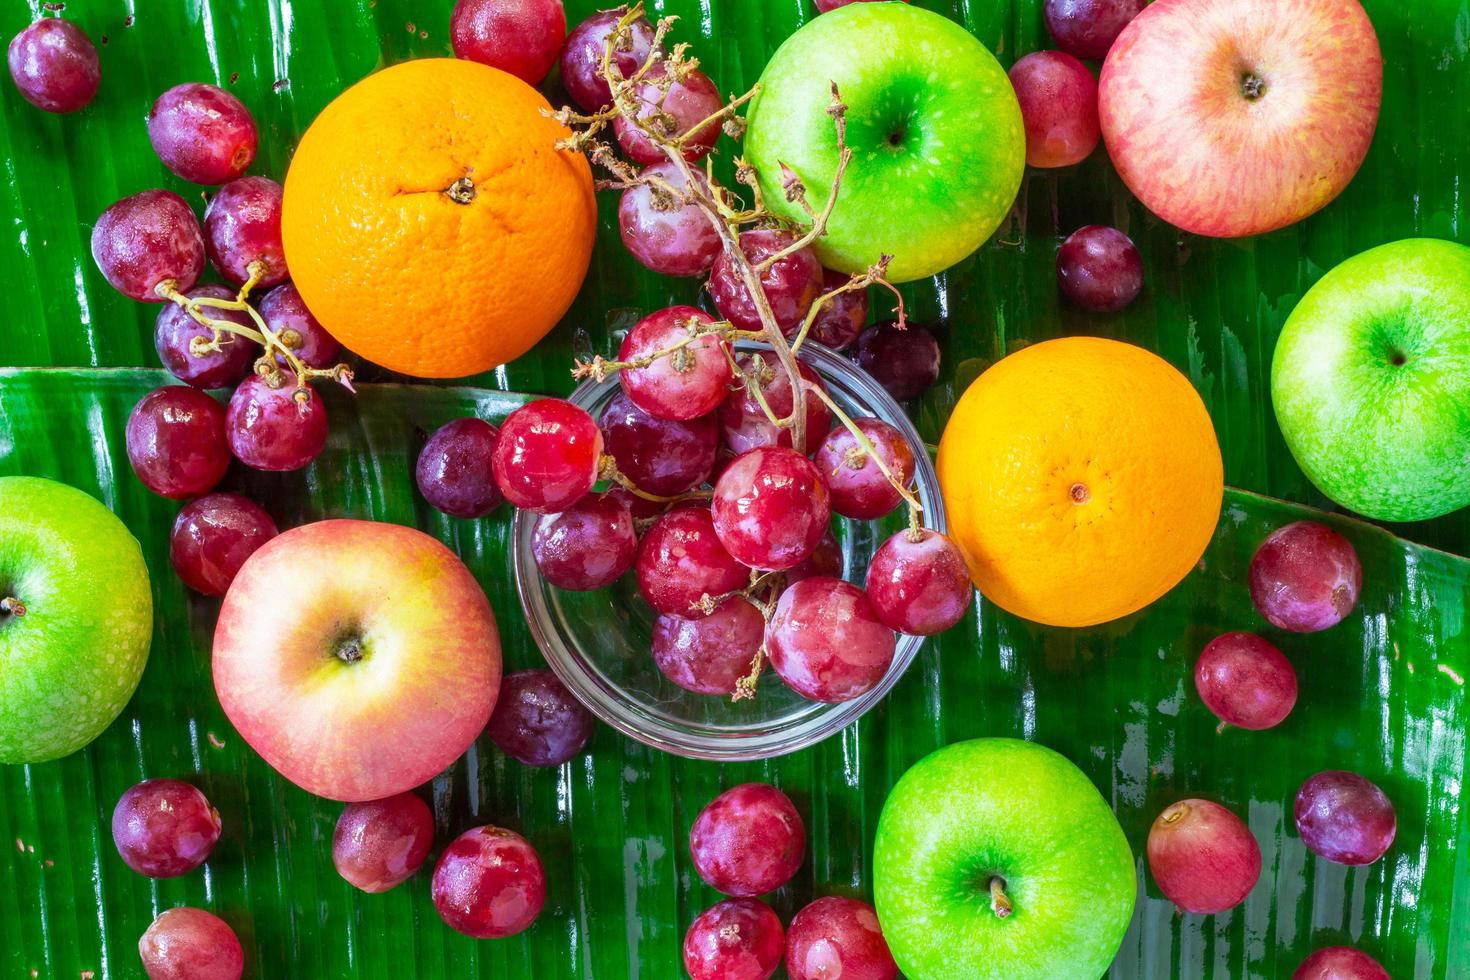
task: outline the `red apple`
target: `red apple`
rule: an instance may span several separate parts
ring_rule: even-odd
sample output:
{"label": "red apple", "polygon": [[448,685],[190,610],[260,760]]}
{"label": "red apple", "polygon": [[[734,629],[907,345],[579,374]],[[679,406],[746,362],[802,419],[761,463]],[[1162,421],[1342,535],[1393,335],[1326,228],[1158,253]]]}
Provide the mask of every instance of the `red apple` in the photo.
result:
{"label": "red apple", "polygon": [[329,520],[288,530],[257,550],[239,571],[224,600],[214,638],[213,677],[221,706],[242,737],[285,778],[316,795],[349,802],[383,799],[426,782],[458,758],[486,726],[497,696],[501,674],[500,642],[492,609],[474,576],[447,547],[425,534],[403,526],[354,520]]}
{"label": "red apple", "polygon": [[1367,153],[1380,109],[1383,63],[1374,29],[1358,0],[1154,0],[1127,26],[1109,51],[1100,76],[1100,124],[1111,159],[1128,187],[1154,214],[1187,231],[1219,238],[1265,233],[1301,220],[1333,200],[1353,178]]}

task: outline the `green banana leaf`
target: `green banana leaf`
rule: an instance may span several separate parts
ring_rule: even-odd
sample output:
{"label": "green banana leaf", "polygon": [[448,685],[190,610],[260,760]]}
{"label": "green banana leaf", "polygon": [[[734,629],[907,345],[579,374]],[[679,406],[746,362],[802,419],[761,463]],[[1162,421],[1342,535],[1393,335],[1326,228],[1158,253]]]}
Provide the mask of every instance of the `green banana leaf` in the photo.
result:
{"label": "green banana leaf", "polygon": [[[1185,235],[1149,216],[1126,192],[1101,151],[1075,169],[1028,174],[1014,216],[980,253],[940,277],[904,287],[911,314],[935,325],[945,351],[944,376],[913,409],[922,431],[936,441],[956,395],[989,363],[1029,342],[1081,332],[1130,340],[1162,353],[1192,379],[1213,413],[1231,484],[1298,504],[1231,490],[1215,541],[1195,575],[1147,612],[1097,631],[1042,630],[985,605],[924,652],[890,698],[862,722],[814,749],[765,764],[717,766],[668,757],[600,729],[587,756],[550,772],[509,763],[484,740],[431,788],[440,841],[483,821],[522,829],[541,851],[551,879],[547,912],[522,938],[477,944],[444,928],[431,908],[426,874],[383,896],[360,895],[336,877],[327,852],[337,808],[278,779],[227,724],[212,691],[207,657],[217,604],[186,593],[167,567],[167,534],[176,507],[146,493],[129,472],[120,434],[129,408],[164,376],[147,369],[0,373],[0,472],[53,476],[100,496],[138,534],[153,572],[158,621],[150,666],[126,714],[88,750],[56,763],[0,771],[0,976],[140,977],[135,941],[157,911],[184,902],[218,910],[241,933],[253,977],[676,977],[683,929],[716,896],[692,873],[685,839],[695,812],[724,786],[755,777],[783,785],[807,817],[811,854],[799,878],[773,899],[784,919],[816,894],[868,895],[873,827],[889,787],[925,751],[964,737],[1019,734],[1054,746],[1082,766],[1114,804],[1139,858],[1141,901],[1114,977],[1285,977],[1315,945],[1353,941],[1379,956],[1395,978],[1470,976],[1470,821],[1459,806],[1465,763],[1468,562],[1422,545],[1470,554],[1470,518],[1465,513],[1393,530],[1414,545],[1357,522],[1340,522],[1365,561],[1365,596],[1354,618],[1317,637],[1272,636],[1296,663],[1303,690],[1295,713],[1270,733],[1216,732],[1189,681],[1194,655],[1216,631],[1261,628],[1242,581],[1250,551],[1266,532],[1325,503],[1296,468],[1271,418],[1267,385],[1273,340],[1298,297],[1337,261],[1378,243],[1419,234],[1466,240],[1463,179],[1470,157],[1470,14],[1452,0],[1366,0],[1386,57],[1384,116],[1363,171],[1337,202],[1304,223],[1257,239],[1226,243]],[[151,152],[142,119],[153,97],[171,84],[202,79],[230,87],[255,112],[263,137],[254,171],[282,178],[294,142],[322,106],[351,81],[395,60],[448,54],[448,1],[74,0],[65,11],[99,42],[105,80],[96,102],[77,116],[53,117],[34,110],[0,79],[1,362],[36,367],[152,368],[152,314],[109,289],[87,254],[91,222],[110,201],[149,186],[167,186],[202,204],[199,190],[168,175]],[[358,400],[332,394],[333,442],[319,464],[295,476],[231,475],[284,524],[348,514],[420,525],[454,546],[481,579],[501,621],[509,668],[538,665],[503,559],[508,521],[457,522],[428,511],[411,489],[411,462],[427,430],[456,414],[504,415],[521,397],[492,391],[568,391],[572,356],[614,351],[623,331],[648,309],[697,298],[697,284],[647,275],[621,250],[608,197],[592,271],[575,307],[535,353],[464,388],[365,386]],[[1178,916],[1143,873],[1142,846],[1153,815],[1186,794],[1215,797],[1246,817],[1264,849],[1264,877],[1242,908],[1216,917]],[[107,836],[111,805],[137,779],[168,774],[196,780],[225,816],[225,836],[206,869],[180,879],[152,882],[125,869]],[[1312,859],[1290,826],[1290,797],[1307,774],[1332,767],[1357,769],[1382,784],[1398,807],[1400,838],[1383,862],[1356,871]],[[809,0],[660,0],[651,10],[681,16],[680,33],[726,92],[750,85],[775,47],[812,11]],[[1058,304],[1052,263],[1060,236],[1093,221],[1123,226],[1144,251],[1148,289],[1123,315],[1091,317]],[[961,21],[1005,61],[1048,44],[1037,0],[919,0]],[[0,36],[8,37],[40,12],[36,0],[0,0]],[[573,23],[599,4],[567,0]]]}

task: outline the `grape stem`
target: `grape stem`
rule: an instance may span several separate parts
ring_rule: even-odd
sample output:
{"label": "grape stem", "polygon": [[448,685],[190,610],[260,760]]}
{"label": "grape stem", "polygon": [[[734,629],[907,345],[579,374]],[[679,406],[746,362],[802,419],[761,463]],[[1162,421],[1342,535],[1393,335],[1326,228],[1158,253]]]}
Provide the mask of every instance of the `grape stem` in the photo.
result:
{"label": "grape stem", "polygon": [[896,490],[909,507],[911,523],[918,519],[914,515],[923,511],[923,505],[913,493],[892,471],[877,452],[876,448],[868,437],[825,391],[815,385],[809,389],[821,400],[852,435],[861,451],[861,455],[865,456],[873,461],[881,473]]}
{"label": "grape stem", "polygon": [[880,260],[863,273],[855,274],[845,283],[826,292],[815,300],[797,334],[792,340],[791,346],[793,353],[797,352],[805,341],[821,310],[825,305],[843,293],[863,289],[874,284],[880,284],[893,291],[896,298],[897,329],[907,329],[905,308],[901,294],[885,278],[887,267],[893,257],[884,253]]}
{"label": "grape stem", "polygon": [[765,335],[760,332],[739,330],[727,321],[718,321],[708,324],[691,316],[685,325],[687,336],[668,346],[626,361],[607,359],[598,354],[590,360],[575,359],[572,373],[573,379],[591,378],[599,382],[620,371],[647,368],[661,358],[673,355],[703,337],[717,336],[725,340],[762,339]]}
{"label": "grape stem", "polygon": [[[764,621],[768,624],[775,610],[776,598],[784,588],[786,576],[782,573],[766,573],[760,576],[753,573],[751,583],[745,591],[748,599],[760,612]],[[732,702],[755,698],[758,683],[768,656],[764,638],[752,659],[750,671],[738,680],[731,695]]]}
{"label": "grape stem", "polygon": [[618,469],[615,458],[609,454],[604,454],[598,461],[598,479],[613,482],[636,496],[649,501],[662,504],[671,504],[689,500],[706,500],[711,498],[713,494],[710,490],[693,489],[673,496],[661,496],[644,491]]}

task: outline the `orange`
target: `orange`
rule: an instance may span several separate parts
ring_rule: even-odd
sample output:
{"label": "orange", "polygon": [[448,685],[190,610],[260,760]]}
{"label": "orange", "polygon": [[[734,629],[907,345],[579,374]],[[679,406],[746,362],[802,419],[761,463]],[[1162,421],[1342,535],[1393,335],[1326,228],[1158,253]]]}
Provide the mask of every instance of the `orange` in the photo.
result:
{"label": "orange", "polygon": [[311,124],[294,153],[285,184],[282,231],[291,276],[311,312],[345,347],[391,370],[422,377],[460,377],[494,368],[525,353],[557,323],[576,295],[588,267],[597,220],[590,166],[581,155],[554,148],[569,131],[540,112],[550,106],[533,88],[512,75],[478,63],[449,59],[426,59],[396,64],[362,80],[334,99]]}
{"label": "orange", "polygon": [[1223,494],[1223,465],[1213,426],[1199,395],[1184,376],[1158,356],[1132,345],[1097,338],[1070,338],[1039,343],[1006,357],[984,372],[961,397],[946,427],[939,450],[937,468],[952,535],[966,557],[975,584],[987,599],[1019,616],[1048,625],[1078,627],[1114,620],[1146,606],[1177,584],[1199,560],[1218,522]]}

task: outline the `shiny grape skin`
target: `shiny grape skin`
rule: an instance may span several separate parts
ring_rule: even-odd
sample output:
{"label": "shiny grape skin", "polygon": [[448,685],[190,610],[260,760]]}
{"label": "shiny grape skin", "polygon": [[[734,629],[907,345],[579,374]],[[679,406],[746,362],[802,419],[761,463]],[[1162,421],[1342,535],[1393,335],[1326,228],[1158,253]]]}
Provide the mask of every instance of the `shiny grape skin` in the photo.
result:
{"label": "shiny grape skin", "polygon": [[558,766],[581,754],[594,731],[595,719],[550,670],[533,669],[514,672],[504,677],[494,711],[486,729],[486,734],[504,753],[526,765],[540,767]]}
{"label": "shiny grape skin", "polygon": [[245,465],[258,470],[279,472],[301,469],[313,461],[325,446],[328,434],[327,412],[320,394],[307,388],[310,397],[300,396],[291,374],[283,373],[280,385],[273,388],[268,380],[258,375],[252,375],[239,385],[230,399],[226,414],[226,431],[230,452]]}
{"label": "shiny grape skin", "polygon": [[725,894],[736,897],[752,897],[768,893],[788,883],[800,868],[805,856],[806,834],[803,820],[788,796],[774,786],[763,783],[742,783],[723,792],[702,809],[691,826],[689,845],[695,871],[705,883]]}
{"label": "shiny grape skin", "polygon": [[753,898],[731,898],[714,905],[699,915],[686,933],[683,948],[684,967],[692,980],[768,980],[780,965],[783,956],[785,937],[779,918],[769,906]]}
{"label": "shiny grape skin", "polygon": [[538,85],[557,62],[567,31],[566,17],[562,0],[458,0],[451,13],[450,32],[452,48],[457,58],[479,62],[512,74],[533,86]]}
{"label": "shiny grape skin", "polygon": [[482,517],[500,505],[505,500],[494,478],[491,461],[499,436],[498,430],[488,422],[473,417],[450,420],[434,432],[419,455],[415,469],[416,482],[421,494],[430,505],[451,516],[467,519]]}
{"label": "shiny grape skin", "polygon": [[1392,803],[1379,787],[1359,774],[1342,771],[1325,771],[1309,777],[1299,789],[1294,802],[1294,816],[1296,827],[1308,849],[1328,861],[1349,866],[1362,866],[1378,861],[1391,845],[1396,835],[1396,814]]}
{"label": "shiny grape skin", "polygon": [[198,220],[187,203],[178,195],[166,190],[152,188],[117,201],[102,212],[93,228],[90,248],[94,260],[108,282],[121,293],[140,302],[159,303],[167,301],[157,290],[160,285],[170,283],[177,291],[186,293],[193,288],[204,266],[205,248]]}
{"label": "shiny grape skin", "polygon": [[1100,225],[1089,225],[1079,229],[1067,238],[1059,249],[1056,262],[1059,287],[1063,295],[1075,306],[1093,312],[1116,312],[1130,305],[1142,291],[1144,281],[1141,255],[1131,239],[1118,229]]}
{"label": "shiny grape skin", "polygon": [[[155,349],[163,366],[182,382],[201,389],[232,388],[250,372],[252,363],[263,354],[262,347],[245,337],[222,333],[219,350],[195,355],[190,347],[195,336],[211,341],[212,330],[197,320],[184,307],[174,303],[166,303],[160,309],[155,322]],[[235,299],[235,291],[216,283],[207,283],[193,288],[185,294],[188,298]],[[253,323],[245,312],[206,307],[203,311],[208,317],[253,329]]]}
{"label": "shiny grape skin", "polygon": [[[809,339],[838,352],[851,346],[864,329],[870,312],[868,288],[843,291],[823,303],[814,320],[808,334]],[[824,269],[821,293],[828,293],[849,281],[848,275]],[[799,326],[788,331],[788,339],[794,338]]]}
{"label": "shiny grape skin", "polygon": [[719,444],[719,429],[714,414],[685,420],[660,419],[643,411],[623,391],[617,391],[605,406],[599,422],[604,438],[604,450],[615,459],[620,473],[644,492],[658,496],[671,497],[698,486],[709,477],[713,469]]}
{"label": "shiny grape skin", "polygon": [[[843,425],[832,430],[822,442],[814,456],[814,461],[830,489],[832,510],[843,516],[860,520],[874,520],[889,514],[902,503],[902,496],[875,463],[860,447],[854,434]],[[911,483],[915,467],[915,456],[905,437],[890,424],[875,418],[858,418],[853,423],[872,444],[879,458],[897,480],[907,488]]]}
{"label": "shiny grape skin", "polygon": [[250,279],[250,263],[257,261],[262,262],[265,270],[255,286],[265,290],[285,281],[289,275],[281,234],[281,214],[284,189],[276,181],[260,176],[242,176],[224,184],[210,201],[204,213],[203,230],[207,257],[223,278],[240,286]]}
{"label": "shiny grape skin", "polygon": [[1208,708],[1226,724],[1248,730],[1264,730],[1279,724],[1289,715],[1296,701],[1298,690],[1296,674],[1289,660],[1273,645],[1252,633],[1230,632],[1210,640],[1197,662],[1194,675],[1196,688]]}
{"label": "shiny grape skin", "polygon": [[866,371],[896,400],[905,401],[920,397],[939,377],[941,356],[939,345],[932,333],[911,324],[900,330],[895,321],[884,321],[865,329],[858,339],[855,359],[858,365]]}
{"label": "shiny grape skin", "polygon": [[177,907],[166,910],[158,916],[140,938],[138,945],[141,961],[149,980],[239,980],[244,970],[243,949],[235,932],[224,920],[204,910],[190,907]]}
{"label": "shiny grape skin", "polygon": [[676,508],[655,521],[644,534],[635,565],[640,591],[652,607],[660,613],[690,618],[704,616],[697,605],[705,594],[714,597],[746,587],[751,572],[726,550],[716,533],[709,507],[688,505]]}
{"label": "shiny grape skin", "polygon": [[881,546],[870,561],[865,583],[867,595],[880,621],[889,628],[909,635],[924,636],[935,635],[951,628],[961,620],[969,606],[973,592],[968,568],[958,547],[946,536],[930,529],[921,529],[916,533],[907,529],[895,534]]}
{"label": "shiny grape skin", "polygon": [[188,783],[172,779],[151,779],[137,784],[125,791],[114,808],[111,825],[113,840],[122,859],[135,872],[153,878],[177,877],[194,870],[207,860],[219,838],[221,830],[220,816],[200,790]]}
{"label": "shiny grape skin", "polygon": [[898,969],[882,933],[875,909],[868,903],[849,898],[830,896],[817,899],[799,911],[788,925],[785,962],[790,980],[829,980],[840,977],[844,980],[898,980]]}
{"label": "shiny grape skin", "polygon": [[[592,14],[571,31],[563,47],[560,60],[562,83],[575,104],[585,112],[595,112],[611,104],[611,92],[600,70],[608,37],[627,8],[621,7]],[[629,27],[631,43],[626,50],[614,47],[613,57],[624,78],[629,77],[640,68],[653,48],[655,29],[645,17],[639,17]]]}
{"label": "shiny grape skin", "polygon": [[1044,18],[1048,30],[1059,49],[1077,58],[1092,60],[1103,59],[1118,36],[1131,20],[1144,9],[1147,0],[1046,0],[1044,7]]}
{"label": "shiny grape skin", "polygon": [[788,586],[804,579],[816,576],[823,576],[831,578],[843,578],[845,568],[845,557],[841,546],[830,530],[823,537],[812,554],[804,561],[785,572],[786,581]]}
{"label": "shiny grape skin", "polygon": [[588,412],[564,400],[543,397],[514,410],[503,422],[491,458],[494,480],[511,505],[544,514],[565,510],[592,490],[598,478],[598,469],[603,451],[603,436]]}
{"label": "shiny grape skin", "polygon": [[[668,74],[661,63],[653,66],[638,85],[635,96],[639,101],[638,118],[659,129],[666,138],[687,137],[683,147],[683,158],[692,163],[701,159],[711,151],[722,131],[720,120],[706,122],[723,108],[724,100],[717,85],[699,68],[691,69],[683,79],[673,81],[665,93],[657,84]],[[631,161],[642,165],[656,164],[667,159],[663,150],[640,128],[620,114],[614,120],[614,133],[621,148]]]}
{"label": "shiny grape skin", "polygon": [[[792,447],[792,429],[778,427],[770,421],[757,398],[743,385],[729,394],[717,410],[724,449],[734,458],[754,449],[769,446]],[[794,403],[792,387],[786,372],[769,352],[759,355],[763,365],[759,378],[762,396],[773,413],[779,417],[789,417]],[[816,395],[807,392],[805,400],[807,450],[814,452],[832,426],[833,418],[825,403]],[[819,376],[805,362],[798,362],[798,373],[805,382],[827,390]],[[755,355],[743,354],[736,359],[743,373],[752,370]]]}
{"label": "shiny grape skin", "polygon": [[[811,247],[805,247],[776,261],[759,273],[759,280],[778,328],[785,332],[793,331],[800,326],[812,304],[822,291],[824,271]],[[709,282],[710,295],[721,315],[740,330],[759,331],[764,326],[753,298],[729,257],[722,251],[715,261]],[[751,265],[758,265],[795,242],[797,237],[789,230],[755,229],[741,233],[738,246]]]}
{"label": "shiny grape skin", "polygon": [[[710,271],[722,247],[720,236],[708,215],[693,203],[687,203],[665,210],[657,207],[654,191],[649,185],[640,183],[626,188],[619,199],[618,218],[620,236],[626,248],[642,265],[659,274],[678,277],[702,276]],[[642,174],[659,178],[678,191],[688,186],[672,162],[665,161],[646,167]]]}
{"label": "shiny grape skin", "polygon": [[445,848],[434,871],[431,888],[432,901],[444,922],[460,933],[479,939],[503,938],[526,930],[540,914],[546,898],[546,881],[540,858],[530,844],[517,833],[492,826],[482,826],[466,831]]}
{"label": "shiny grape skin", "polygon": [[[323,327],[306,306],[294,284],[288,282],[274,288],[259,301],[259,312],[267,326],[294,355],[308,367],[326,369],[335,365],[341,353],[340,343]],[[276,361],[283,368],[291,368],[288,360],[282,353],[276,353]]]}
{"label": "shiny grape skin", "polygon": [[1233,812],[1211,801],[1190,798],[1168,806],[1155,821],[1148,836],[1146,852],[1150,872],[1163,894],[1183,911],[1204,914],[1223,912],[1240,904],[1258,881],[1261,869],[1260,846],[1244,823]]}
{"label": "shiny grape skin", "polygon": [[1328,629],[1349,615],[1356,606],[1361,591],[1362,569],[1355,549],[1345,538],[1325,525],[1316,522],[1299,521],[1277,529],[1258,548],[1251,561],[1249,574],[1251,598],[1256,607],[1271,624],[1287,631],[1306,633]]}
{"label": "shiny grape skin", "polygon": [[381,893],[397,886],[417,872],[428,856],[434,838],[434,820],[428,805],[415,793],[405,792],[385,799],[347,804],[338,818],[332,838],[332,860],[341,877],[356,888],[369,893]]}
{"label": "shiny grape skin", "polygon": [[831,516],[831,495],[824,477],[811,461],[791,448],[762,447],[741,455],[725,468],[715,485],[712,509],[714,526],[721,544],[736,559],[749,567],[765,570],[785,570],[809,558],[828,529]]}
{"label": "shiny grape skin", "polygon": [[712,613],[702,619],[662,614],[655,620],[651,640],[652,655],[659,670],[671,681],[680,687],[699,694],[728,696],[736,690],[737,682],[751,672],[754,660],[763,640],[765,621],[758,609],[742,596],[732,596],[720,602]]}
{"label": "shiny grape skin", "polygon": [[148,135],[155,151],[166,167],[184,180],[203,185],[224,184],[242,175],[253,160],[258,142],[258,133],[252,116],[240,100],[217,86],[204,83],[184,83],[165,90],[154,103],[147,117]]}
{"label": "shiny grape skin", "polygon": [[811,577],[789,586],[780,598],[766,629],[766,646],[772,667],[789,687],[810,700],[832,703],[847,701],[866,693],[880,682],[892,662],[896,646],[896,634],[880,622],[864,591],[847,582],[824,577]]}
{"label": "shiny grape skin", "polygon": [[1097,83],[1090,70],[1078,59],[1062,51],[1036,51],[1017,60],[1008,72],[1021,109],[1026,137],[1026,162],[1030,167],[1055,168],[1071,166],[1085,160],[1098,145],[1100,134]]}
{"label": "shiny grape skin", "polygon": [[1390,975],[1376,959],[1353,947],[1337,946],[1318,949],[1305,959],[1292,974],[1291,980],[1391,980]]}
{"label": "shiny grape skin", "polygon": [[[724,340],[708,333],[696,339],[674,353],[658,356],[645,366],[626,368],[618,373],[622,390],[645,412],[659,418],[681,421],[706,415],[718,408],[729,392],[733,378]],[[691,306],[674,306],[657,311],[642,319],[630,330],[620,347],[618,359],[624,362],[634,362],[671,348],[688,338],[688,325],[713,323],[708,314]]]}
{"label": "shiny grape skin", "polygon": [[610,585],[632,568],[637,556],[638,539],[630,507],[621,497],[595,494],[588,495],[565,511],[539,516],[533,529],[532,552],[539,572],[552,586],[569,591],[592,591]]}
{"label": "shiny grape skin", "polygon": [[180,499],[205,493],[218,484],[229,467],[230,457],[226,440],[226,412],[216,401],[197,389],[181,385],[170,385],[153,391],[138,402],[129,417],[125,432],[125,441],[128,458],[138,479],[152,492],[171,499]]}
{"label": "shiny grape skin", "polygon": [[205,595],[223,596],[241,567],[250,556],[278,533],[278,527],[266,511],[253,501],[237,494],[214,493],[189,501],[179,512],[170,534],[170,558],[172,566],[186,586]]}
{"label": "shiny grape skin", "polygon": [[89,104],[99,90],[101,73],[97,50],[85,32],[75,24],[59,17],[43,17],[22,30],[11,40],[8,49],[8,66],[12,79],[23,97],[34,106],[45,111],[58,114],[75,112]]}

